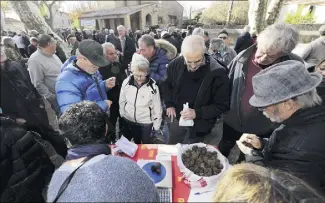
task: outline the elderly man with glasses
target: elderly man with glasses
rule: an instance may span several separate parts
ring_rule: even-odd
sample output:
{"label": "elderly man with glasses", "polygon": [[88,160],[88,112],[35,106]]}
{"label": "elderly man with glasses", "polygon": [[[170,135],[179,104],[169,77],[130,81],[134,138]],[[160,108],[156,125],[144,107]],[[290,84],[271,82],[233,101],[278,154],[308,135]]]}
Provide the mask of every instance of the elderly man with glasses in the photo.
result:
{"label": "elderly man with glasses", "polygon": [[318,73],[309,73],[303,64],[297,61],[289,60],[290,61],[281,62],[261,71],[253,77],[252,83],[254,95],[249,100],[250,105],[260,110],[266,118],[275,123],[281,124],[272,134],[270,139],[262,139],[253,134],[245,134],[237,141],[237,145],[246,156],[246,161],[265,166],[286,171],[296,176],[301,178],[315,188],[325,192],[325,150],[324,146],[325,140],[325,108],[320,97],[317,93],[316,89],[323,79],[322,75]]}
{"label": "elderly man with glasses", "polygon": [[[229,109],[230,98],[229,97],[229,80],[226,73],[226,69],[210,56],[205,53],[205,43],[203,37],[198,35],[191,35],[184,39],[181,50],[182,55],[173,60],[168,66],[167,73],[167,78],[164,83],[164,99],[167,109],[167,114],[170,119],[169,128],[169,144],[184,143],[190,143],[203,142],[214,126],[218,118]],[[179,121],[181,117],[185,120],[194,120],[194,126],[190,127],[185,127],[179,126]],[[189,103],[189,108],[183,111],[183,104]]]}
{"label": "elderly man with glasses", "polygon": [[210,47],[209,45],[210,52],[213,58],[222,62],[226,65],[229,65],[231,61],[235,58],[237,54],[236,53],[233,49],[227,46],[222,39],[216,38],[214,38],[210,40]]}
{"label": "elderly man with glasses", "polygon": [[[228,66],[230,71],[229,76],[232,88],[231,97],[231,102],[230,111],[224,116],[223,135],[218,147],[223,155],[228,156],[236,141],[243,133],[251,133],[256,134],[262,137],[269,137],[271,133],[276,126],[262,115],[263,114],[249,104],[249,99],[253,94],[252,77],[262,70],[274,64],[288,60],[297,60],[303,63],[303,60],[298,56],[291,53],[297,44],[299,35],[294,26],[285,24],[275,24],[268,27],[258,35],[257,44],[252,46],[238,54]],[[239,160],[244,158],[242,155]]]}

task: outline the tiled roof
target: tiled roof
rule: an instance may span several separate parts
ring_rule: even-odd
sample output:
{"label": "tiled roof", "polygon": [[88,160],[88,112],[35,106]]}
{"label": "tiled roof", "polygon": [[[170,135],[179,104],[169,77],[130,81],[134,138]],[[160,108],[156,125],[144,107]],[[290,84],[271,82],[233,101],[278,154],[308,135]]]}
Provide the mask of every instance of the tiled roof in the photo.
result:
{"label": "tiled roof", "polygon": [[105,16],[116,15],[123,15],[140,10],[141,9],[148,6],[152,5],[154,4],[143,4],[141,5],[129,6],[125,7],[121,7],[113,8],[103,9],[92,11],[86,12],[82,14],[79,18],[79,19],[86,18],[93,18]]}

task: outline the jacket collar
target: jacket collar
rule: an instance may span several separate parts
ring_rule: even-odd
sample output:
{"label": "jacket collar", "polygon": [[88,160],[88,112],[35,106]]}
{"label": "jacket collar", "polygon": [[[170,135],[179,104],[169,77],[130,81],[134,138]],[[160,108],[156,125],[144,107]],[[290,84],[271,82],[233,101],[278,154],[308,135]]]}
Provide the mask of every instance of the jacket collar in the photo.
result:
{"label": "jacket collar", "polygon": [[306,109],[300,109],[293,114],[290,118],[283,122],[283,124],[288,125],[305,125],[309,123],[312,123],[322,121],[325,123],[325,104],[321,104],[321,105],[314,107]]}

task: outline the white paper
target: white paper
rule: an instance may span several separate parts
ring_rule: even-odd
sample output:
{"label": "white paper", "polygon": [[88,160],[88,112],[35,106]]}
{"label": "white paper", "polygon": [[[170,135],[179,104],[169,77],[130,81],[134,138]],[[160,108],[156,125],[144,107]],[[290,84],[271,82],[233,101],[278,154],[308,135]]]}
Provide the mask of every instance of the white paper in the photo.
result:
{"label": "white paper", "polygon": [[[192,120],[184,120],[181,115],[179,122],[179,126],[192,126],[194,125],[194,121]],[[189,108],[188,102],[185,104],[183,104],[183,111]]]}
{"label": "white paper", "polygon": [[126,154],[131,157],[134,157],[138,148],[138,145],[134,143],[129,141],[128,139],[123,136],[116,142],[116,146],[122,151]]}
{"label": "white paper", "polygon": [[158,145],[157,153],[157,157],[159,155],[163,155],[176,156],[178,152],[178,149],[176,145],[165,145],[161,144],[163,145]]}
{"label": "white paper", "polygon": [[158,155],[157,153],[156,157],[156,161],[171,161],[172,160],[170,155]]}
{"label": "white paper", "polygon": [[[190,194],[188,200],[188,202],[213,202],[213,196],[215,192],[215,189],[213,188],[207,189],[209,188],[191,188]],[[194,194],[198,192],[201,194]]]}

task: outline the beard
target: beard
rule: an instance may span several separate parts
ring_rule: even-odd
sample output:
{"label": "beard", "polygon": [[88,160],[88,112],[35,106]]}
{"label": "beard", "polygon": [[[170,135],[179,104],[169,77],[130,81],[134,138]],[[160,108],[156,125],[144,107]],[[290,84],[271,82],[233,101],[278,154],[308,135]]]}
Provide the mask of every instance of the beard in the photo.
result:
{"label": "beard", "polygon": [[263,115],[267,118],[272,122],[277,123],[281,123],[282,122],[280,118],[278,117],[280,116],[275,116],[275,118],[271,116],[264,111],[263,110]]}

